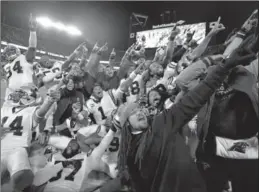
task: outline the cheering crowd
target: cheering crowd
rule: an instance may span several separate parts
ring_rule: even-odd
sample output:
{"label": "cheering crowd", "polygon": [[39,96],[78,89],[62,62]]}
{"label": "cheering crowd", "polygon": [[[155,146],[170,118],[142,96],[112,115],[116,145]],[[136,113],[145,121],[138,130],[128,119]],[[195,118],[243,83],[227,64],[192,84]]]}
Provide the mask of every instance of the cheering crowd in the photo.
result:
{"label": "cheering crowd", "polygon": [[101,46],[96,43],[93,47],[87,41],[80,44],[64,62],[54,60],[47,56],[42,56],[39,61],[35,61],[37,42],[37,22],[30,16],[30,33],[28,50],[22,55],[19,49],[11,44],[7,45],[2,54],[5,59],[1,63],[6,81],[5,100],[1,109],[1,188],[3,192],[117,192],[121,191],[148,192],[253,192],[258,191],[258,131],[259,125],[258,102],[258,13],[256,9],[239,29],[232,32],[222,45],[223,49],[215,51],[207,51],[211,39],[225,29],[220,17],[202,42],[198,44],[193,38],[194,33],[188,33],[185,41],[180,44],[175,41],[180,32],[177,22],[172,30],[166,47],[158,47],[153,60],[146,60],[145,49],[141,43],[136,43],[129,47],[121,61],[118,71],[114,69],[116,54],[114,48],[110,55],[109,64],[100,64],[101,57],[109,49],[107,44]]}

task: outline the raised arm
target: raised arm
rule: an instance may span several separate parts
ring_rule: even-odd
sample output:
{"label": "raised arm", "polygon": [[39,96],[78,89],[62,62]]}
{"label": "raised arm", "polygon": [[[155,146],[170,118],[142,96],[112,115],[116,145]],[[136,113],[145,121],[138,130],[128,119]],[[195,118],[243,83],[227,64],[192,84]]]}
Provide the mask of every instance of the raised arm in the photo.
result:
{"label": "raised arm", "polygon": [[[54,89],[49,91],[49,93],[42,105],[35,111],[33,118],[33,123],[35,126],[42,122],[45,118],[45,116],[53,104],[55,102],[59,100],[60,98],[60,92],[59,90],[63,83],[61,82],[58,86],[57,84],[55,91]],[[41,133],[44,130],[40,130]]]}
{"label": "raised arm", "polygon": [[251,15],[245,22],[242,26],[241,28],[236,34],[233,38],[232,40],[227,47],[224,52],[223,55],[227,57],[237,48],[238,48],[245,38],[248,32],[249,33],[253,27],[257,24],[258,20],[258,10],[255,10]]}
{"label": "raised arm", "polygon": [[193,51],[190,55],[190,59],[193,60],[198,58],[204,53],[208,46],[209,42],[210,42],[212,37],[214,36],[219,32],[225,29],[224,25],[220,23],[221,17],[219,17],[218,20],[215,25],[205,38]]}
{"label": "raised arm", "polygon": [[30,15],[29,26],[30,30],[29,43],[28,49],[25,55],[27,61],[31,63],[33,63],[33,61],[36,55],[37,40],[37,36],[36,32],[37,24],[35,18],[33,18],[32,14]]}
{"label": "raised arm", "polygon": [[173,131],[178,131],[195,116],[209,99],[215,91],[221,84],[227,75],[230,70],[241,63],[246,63],[254,59],[255,55],[251,54],[243,57],[240,57],[237,51],[235,51],[235,55],[225,61],[225,64],[221,63],[214,62],[214,64],[218,63],[217,64],[214,69],[210,72],[204,80],[192,90],[182,97],[178,103],[174,105],[168,110],[164,111],[163,116],[171,121],[173,125],[174,129]]}
{"label": "raised arm", "polygon": [[125,81],[123,81],[119,87],[120,90],[124,92],[127,92],[129,88],[132,84],[137,75],[140,74],[144,66],[144,63],[140,64],[139,65],[129,76]]}
{"label": "raised arm", "polygon": [[88,176],[92,170],[99,170],[101,165],[105,166],[108,170],[109,169],[107,165],[103,163],[102,159],[101,158],[105,151],[108,147],[112,141],[116,132],[116,129],[112,127],[104,137],[98,146],[91,152],[87,154],[87,157],[85,157],[83,165],[83,168],[85,168],[84,174],[79,192],[84,192],[85,188],[85,183],[87,180]]}
{"label": "raised arm", "polygon": [[79,64],[80,68],[83,69],[84,69],[85,65],[86,65],[86,61],[88,52],[88,50],[84,45],[82,49],[83,50],[80,63]]}
{"label": "raised arm", "polygon": [[98,70],[99,65],[100,63],[101,57],[103,53],[104,52],[108,50],[107,43],[103,46],[102,47],[98,47],[98,46],[97,42],[92,50],[91,54],[89,58],[89,60],[85,67],[85,71],[89,73],[92,77],[96,78]]}
{"label": "raised arm", "polygon": [[166,49],[166,53],[164,58],[162,62],[162,65],[165,69],[167,65],[172,61],[173,55],[176,45],[175,41],[175,37],[180,33],[180,29],[178,28],[174,28],[171,33],[170,35],[168,44]]}
{"label": "raised arm", "polygon": [[72,61],[75,60],[75,59],[79,54],[85,43],[85,42],[81,44],[74,50],[74,51],[67,59],[63,64],[61,70],[64,71],[67,69]]}
{"label": "raised arm", "polygon": [[218,60],[223,59],[223,56],[221,55],[216,55],[214,56],[213,56],[198,60],[191,65],[189,66],[180,73],[177,77],[175,81],[176,85],[182,90],[184,91],[188,91],[199,83],[199,81],[198,79],[206,73],[208,68],[212,65],[213,60]]}
{"label": "raised arm", "polygon": [[120,66],[118,73],[118,75],[119,79],[123,79],[126,75],[128,71],[130,68],[131,67],[135,65],[131,60],[132,55],[131,55],[135,45],[133,44],[132,46],[128,48],[128,49],[125,53],[121,61]]}

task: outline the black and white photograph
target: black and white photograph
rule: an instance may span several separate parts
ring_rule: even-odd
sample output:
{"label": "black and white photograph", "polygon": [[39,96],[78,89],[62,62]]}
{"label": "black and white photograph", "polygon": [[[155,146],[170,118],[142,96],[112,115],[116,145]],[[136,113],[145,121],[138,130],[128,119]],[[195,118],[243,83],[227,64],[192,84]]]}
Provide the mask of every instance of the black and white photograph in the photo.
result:
{"label": "black and white photograph", "polygon": [[1,192],[258,192],[258,134],[259,128],[258,71],[259,34],[258,19],[258,1],[35,1],[22,1],[1,1],[1,129]]}

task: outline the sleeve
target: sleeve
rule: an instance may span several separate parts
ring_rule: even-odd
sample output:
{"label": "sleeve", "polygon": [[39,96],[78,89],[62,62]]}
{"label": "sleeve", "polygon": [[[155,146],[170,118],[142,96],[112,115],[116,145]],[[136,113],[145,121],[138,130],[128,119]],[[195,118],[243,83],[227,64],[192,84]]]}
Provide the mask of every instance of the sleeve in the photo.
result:
{"label": "sleeve", "polygon": [[123,96],[123,92],[124,93],[120,88],[116,89],[112,89],[111,91],[112,95],[114,98],[114,99],[116,102],[117,104],[117,101],[121,100]]}
{"label": "sleeve", "polygon": [[179,49],[175,51],[172,58],[172,61],[177,62],[179,62],[182,57],[186,51],[187,49],[187,47],[186,46],[182,46],[178,48]]}
{"label": "sleeve", "polygon": [[27,62],[32,63],[36,55],[36,48],[32,47],[29,47],[25,55],[26,57]]}
{"label": "sleeve", "polygon": [[123,58],[121,62],[119,70],[117,76],[118,74],[119,79],[121,79],[125,78],[125,77],[129,70],[132,66],[135,66],[135,64],[127,58]]}
{"label": "sleeve", "polygon": [[212,69],[211,73],[198,85],[192,90],[190,91],[182,97],[179,101],[179,102],[174,105],[168,110],[166,110],[161,114],[164,118],[171,126],[166,126],[172,128],[173,126],[174,131],[178,131],[195,116],[206,103],[208,101],[215,91],[220,85],[228,73],[228,71],[223,67],[219,65]]}
{"label": "sleeve", "polygon": [[175,81],[176,85],[180,87],[183,90],[189,90],[195,86],[197,85],[197,81],[199,77],[206,73],[207,69],[209,65],[206,60],[198,60],[198,61],[189,66],[180,73],[177,77]]}
{"label": "sleeve", "polygon": [[97,78],[98,68],[98,67],[100,64],[101,55],[100,54],[94,53],[92,52],[90,55],[86,68],[87,71],[92,77]]}
{"label": "sleeve", "polygon": [[112,141],[115,134],[115,132],[114,132],[110,129],[109,131],[102,140],[100,144],[94,149],[91,155],[97,158],[101,158],[101,157],[104,153],[105,151],[108,147]]}

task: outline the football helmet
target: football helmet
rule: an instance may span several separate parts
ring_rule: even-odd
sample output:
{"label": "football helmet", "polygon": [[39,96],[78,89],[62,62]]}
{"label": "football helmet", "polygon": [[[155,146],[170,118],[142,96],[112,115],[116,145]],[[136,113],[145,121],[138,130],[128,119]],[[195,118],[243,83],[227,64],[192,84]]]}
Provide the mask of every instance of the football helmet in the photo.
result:
{"label": "football helmet", "polygon": [[18,106],[27,106],[36,105],[37,103],[41,103],[42,98],[39,95],[37,87],[33,85],[26,85],[28,86],[23,86],[20,88],[14,91],[8,95],[8,99],[13,105]]}
{"label": "football helmet", "polygon": [[56,61],[54,61],[49,58],[50,57],[45,55],[43,56],[42,56],[38,62],[39,63],[41,67],[49,69],[52,68],[55,62]]}
{"label": "football helmet", "polygon": [[19,48],[11,44],[9,44],[4,48],[3,53],[3,54],[5,57],[9,62],[12,61],[18,57],[21,53]]}

